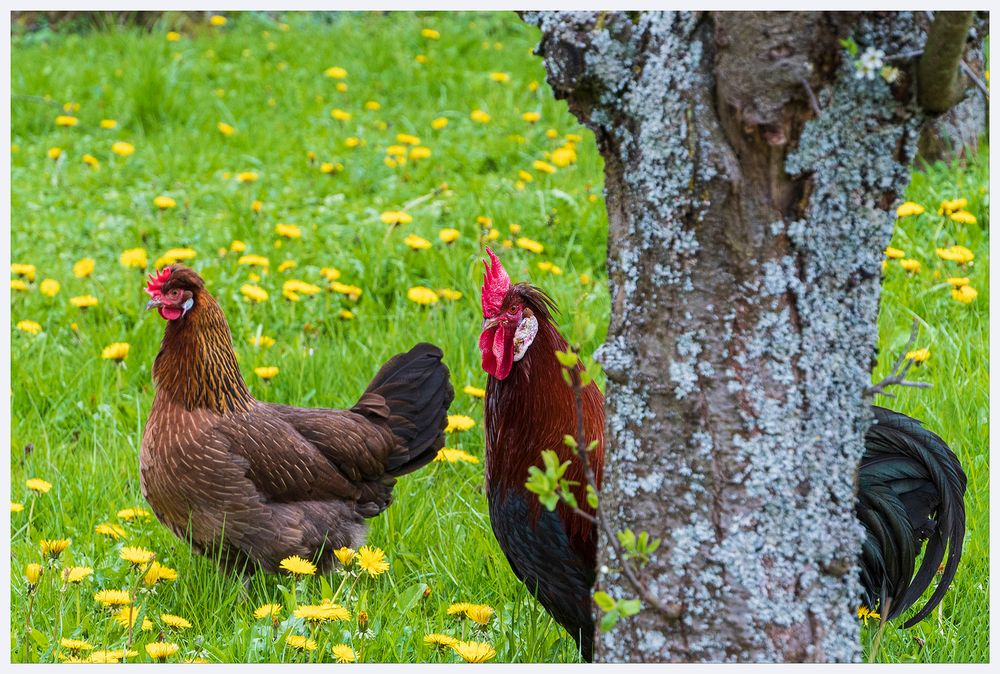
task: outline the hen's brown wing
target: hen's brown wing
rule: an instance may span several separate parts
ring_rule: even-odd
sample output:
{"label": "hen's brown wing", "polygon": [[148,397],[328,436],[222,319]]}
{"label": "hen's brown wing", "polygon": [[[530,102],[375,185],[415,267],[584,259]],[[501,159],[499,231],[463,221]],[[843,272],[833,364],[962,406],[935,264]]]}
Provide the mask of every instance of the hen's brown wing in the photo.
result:
{"label": "hen's brown wing", "polygon": [[320,501],[332,499],[352,501],[360,515],[371,518],[387,506],[395,478],[386,473],[387,458],[398,441],[391,432],[350,411],[329,409],[304,409],[281,405],[258,403],[250,413],[229,418],[217,428],[226,437],[231,451],[247,460],[246,475],[266,500],[277,502]]}

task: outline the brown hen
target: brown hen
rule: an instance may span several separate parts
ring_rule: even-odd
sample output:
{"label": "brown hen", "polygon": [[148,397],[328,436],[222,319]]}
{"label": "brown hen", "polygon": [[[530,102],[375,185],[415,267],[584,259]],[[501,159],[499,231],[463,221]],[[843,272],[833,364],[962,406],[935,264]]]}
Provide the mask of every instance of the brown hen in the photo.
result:
{"label": "brown hen", "polygon": [[333,549],[363,544],[368,519],[388,508],[396,478],[428,464],[444,444],[444,431],[453,391],[440,348],[420,343],[406,353],[394,356],[382,367],[355,405],[350,410],[297,408],[253,399],[240,373],[225,315],[196,272],[181,265],[170,265],[150,280],[146,290],[152,298],[146,308],[156,308],[168,324],[153,370],[156,393],[142,440],[140,470],[141,491],[160,521],[201,553],[213,556],[226,571],[251,572],[258,566],[273,573],[283,558],[293,555],[315,560],[321,569],[330,564]]}

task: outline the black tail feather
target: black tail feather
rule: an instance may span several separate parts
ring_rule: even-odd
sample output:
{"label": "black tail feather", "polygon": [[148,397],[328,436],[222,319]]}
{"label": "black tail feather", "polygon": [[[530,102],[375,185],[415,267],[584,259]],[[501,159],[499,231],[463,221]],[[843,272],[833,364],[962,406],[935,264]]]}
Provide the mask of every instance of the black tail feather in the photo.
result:
{"label": "black tail feather", "polygon": [[[919,420],[874,406],[875,422],[866,435],[866,451],[860,466],[857,514],[868,533],[863,549],[862,578],[868,606],[888,607],[885,619],[893,619],[915,604],[930,585],[947,551],[947,557],[942,576],[929,600],[904,626],[909,627],[928,616],[942,599],[954,578],[961,555],[965,529],[964,495],[967,480],[957,457],[941,438],[924,428]],[[916,561],[924,538],[927,542],[921,565],[914,576]]]}
{"label": "black tail feather", "polygon": [[437,346],[421,342],[407,352],[395,356],[385,363],[371,382],[354,409],[363,414],[378,409],[378,415],[386,417],[385,422],[400,441],[400,451],[389,457],[387,472],[393,476],[400,476],[416,470],[430,462],[444,445],[444,430],[447,425],[447,411],[454,397],[449,370],[441,361],[443,353]]}

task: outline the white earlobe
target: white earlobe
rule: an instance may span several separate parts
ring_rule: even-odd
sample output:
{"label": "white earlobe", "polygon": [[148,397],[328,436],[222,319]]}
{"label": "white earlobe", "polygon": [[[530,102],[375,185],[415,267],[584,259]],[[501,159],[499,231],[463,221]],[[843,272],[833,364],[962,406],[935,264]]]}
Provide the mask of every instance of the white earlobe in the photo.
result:
{"label": "white earlobe", "polygon": [[526,316],[519,323],[515,333],[513,342],[514,354],[513,359],[515,362],[521,360],[537,334],[538,328],[538,324],[537,319],[533,316]]}
{"label": "white earlobe", "polygon": [[182,304],[183,314],[181,315],[186,315],[187,312],[193,307],[194,303],[194,298],[189,298]]}

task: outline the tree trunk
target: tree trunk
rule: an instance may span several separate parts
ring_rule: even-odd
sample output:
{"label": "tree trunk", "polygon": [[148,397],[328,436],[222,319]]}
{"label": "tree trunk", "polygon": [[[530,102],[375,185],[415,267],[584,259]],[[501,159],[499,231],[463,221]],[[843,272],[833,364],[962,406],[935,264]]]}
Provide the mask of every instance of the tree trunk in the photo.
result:
{"label": "tree trunk", "polygon": [[[891,56],[921,49],[926,19],[907,13],[525,13],[524,18],[542,29],[540,49],[554,91],[595,134],[605,163],[610,232],[608,256],[612,311],[608,337],[597,356],[607,375],[607,455],[601,505],[614,529],[646,530],[664,542],[641,573],[647,585],[664,603],[682,607],[679,620],[647,608],[597,639],[598,661],[857,661],[860,654],[858,619],[861,528],[854,515],[856,471],[871,413],[863,396],[874,363],[882,251],[888,243],[922,119],[915,104],[913,60],[891,62],[902,71],[895,83],[855,77],[854,60],[838,40],[851,36],[862,51],[873,46]],[[607,541],[601,541],[598,586],[616,598],[635,598]]]}

